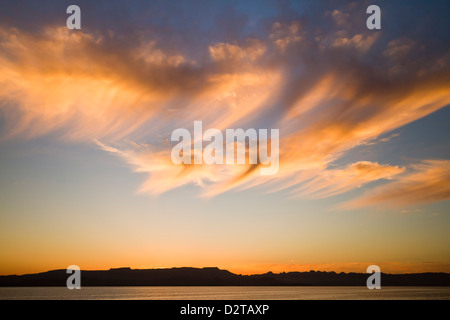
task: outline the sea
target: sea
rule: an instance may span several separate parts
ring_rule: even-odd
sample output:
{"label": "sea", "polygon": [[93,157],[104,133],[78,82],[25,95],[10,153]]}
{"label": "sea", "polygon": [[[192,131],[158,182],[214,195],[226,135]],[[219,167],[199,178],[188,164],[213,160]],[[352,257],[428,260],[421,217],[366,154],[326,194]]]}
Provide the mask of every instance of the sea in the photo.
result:
{"label": "sea", "polygon": [[147,287],[86,287],[70,290],[64,287],[0,287],[0,300],[450,300],[450,287],[383,287],[378,290],[370,290],[365,287],[297,287],[293,286],[285,287],[249,287],[187,286],[163,286],[159,287],[151,286]]}

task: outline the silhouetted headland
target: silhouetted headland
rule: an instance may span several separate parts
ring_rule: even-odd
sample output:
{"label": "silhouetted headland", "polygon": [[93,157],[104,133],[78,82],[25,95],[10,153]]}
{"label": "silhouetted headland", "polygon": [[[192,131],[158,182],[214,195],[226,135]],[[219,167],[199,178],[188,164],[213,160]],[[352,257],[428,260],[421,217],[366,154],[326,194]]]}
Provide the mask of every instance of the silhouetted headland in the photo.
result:
{"label": "silhouetted headland", "polygon": [[[305,272],[269,273],[250,275],[240,275],[216,268],[187,268],[155,269],[142,269],[120,268],[107,270],[81,271],[81,286],[88,286],[365,286],[369,274],[361,273],[340,273],[315,271]],[[66,286],[66,280],[71,274],[67,274],[65,269],[33,274],[0,276],[0,287],[13,286]],[[381,273],[381,286],[450,286],[450,274],[446,273],[387,274]]]}

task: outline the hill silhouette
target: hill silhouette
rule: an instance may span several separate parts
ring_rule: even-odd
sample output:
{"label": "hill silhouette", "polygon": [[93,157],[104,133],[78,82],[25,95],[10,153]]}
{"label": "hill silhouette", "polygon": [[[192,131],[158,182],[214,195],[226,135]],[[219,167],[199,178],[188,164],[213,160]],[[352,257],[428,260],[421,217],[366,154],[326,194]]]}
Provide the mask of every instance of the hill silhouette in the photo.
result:
{"label": "hill silhouette", "polygon": [[[240,275],[216,268],[186,268],[156,269],[142,269],[118,268],[107,270],[81,270],[81,286],[88,286],[366,286],[366,281],[369,275],[364,273],[341,273],[316,271],[304,272],[290,272],[277,274],[270,272],[264,274],[248,275]],[[64,269],[34,274],[0,276],[0,287],[13,286],[66,286],[66,281],[69,276]],[[381,286],[450,286],[450,274],[446,273],[389,274],[381,274]]]}

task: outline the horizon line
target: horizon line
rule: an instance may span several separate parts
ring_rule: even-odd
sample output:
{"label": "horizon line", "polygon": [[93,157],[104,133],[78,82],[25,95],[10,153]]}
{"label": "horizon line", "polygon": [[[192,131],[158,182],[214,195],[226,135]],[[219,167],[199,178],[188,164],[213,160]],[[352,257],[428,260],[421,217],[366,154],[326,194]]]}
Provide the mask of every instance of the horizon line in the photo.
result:
{"label": "horizon line", "polygon": [[[270,270],[265,272],[259,273],[250,273],[246,274],[242,273],[236,273],[227,269],[222,269],[218,267],[192,267],[184,266],[182,267],[163,267],[143,268],[121,267],[112,267],[108,269],[80,269],[80,271],[103,271],[126,270],[134,271],[141,270],[162,270],[185,269],[196,269],[200,270],[207,269],[216,269],[222,271],[226,271],[233,274],[241,276],[249,276],[271,274],[296,273],[301,273],[320,272],[324,273],[347,274],[369,274],[365,272],[358,272],[350,271],[346,272],[342,271],[338,272],[333,270],[317,270],[311,269],[307,271],[286,271],[274,272]],[[449,272],[441,271],[426,271],[422,272],[403,272],[399,273],[385,272],[381,272],[381,274],[392,275],[401,275],[424,274],[450,274]],[[27,275],[40,274],[55,271],[68,270],[72,270],[69,268],[60,268],[58,269],[52,269],[44,271],[27,273],[19,274],[0,274],[0,277],[15,276],[22,276]]]}

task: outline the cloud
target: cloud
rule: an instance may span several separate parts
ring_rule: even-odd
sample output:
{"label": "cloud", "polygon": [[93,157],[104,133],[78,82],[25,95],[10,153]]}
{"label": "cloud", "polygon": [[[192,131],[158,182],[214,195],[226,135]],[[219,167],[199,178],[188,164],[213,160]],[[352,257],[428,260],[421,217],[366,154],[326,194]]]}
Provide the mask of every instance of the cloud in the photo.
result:
{"label": "cloud", "polygon": [[370,49],[370,48],[374,43],[376,41],[380,34],[376,33],[372,35],[363,36],[362,34],[357,34],[350,38],[351,37],[344,37],[346,36],[338,37],[333,41],[333,46],[338,48],[341,47],[350,46],[348,47],[353,47],[364,52],[365,52]]}
{"label": "cloud", "polygon": [[264,43],[258,40],[254,39],[247,39],[247,46],[242,48],[238,45],[225,43],[219,43],[212,46],[209,46],[209,50],[211,57],[214,61],[231,60],[238,60],[247,59],[251,61],[255,61],[265,53],[266,47]]}
{"label": "cloud", "polygon": [[[140,186],[138,192],[144,194],[157,195],[188,184],[193,184],[203,188],[208,183],[220,182],[226,180],[228,177],[236,175],[238,171],[244,170],[238,166],[212,166],[187,164],[175,165],[171,160],[170,151],[164,150],[157,151],[146,145],[140,145],[136,144],[120,149],[104,144],[100,141],[94,140],[94,141],[100,149],[118,156],[131,166],[135,172],[146,174],[148,177],[144,183]],[[209,196],[205,192],[204,196]]]}
{"label": "cloud", "polygon": [[348,27],[348,24],[351,19],[350,18],[350,14],[336,9],[336,10],[326,13],[330,15],[331,15],[333,19],[338,27]]}
{"label": "cloud", "polygon": [[299,42],[302,38],[301,33],[301,23],[297,21],[293,21],[288,23],[275,22],[272,27],[272,32],[269,37],[272,41],[276,48],[282,51],[285,51],[288,45]]}
{"label": "cloud", "polygon": [[[201,116],[205,122],[221,128],[248,116],[260,107],[279,76],[273,71],[256,67],[244,67],[239,70],[211,70],[195,66],[195,62],[179,53],[166,53],[153,42],[139,42],[128,48],[123,48],[116,52],[109,52],[111,34],[97,35],[81,32],[71,32],[62,27],[45,29],[43,35],[33,35],[13,28],[0,30],[0,45],[2,49],[0,56],[0,97],[7,127],[6,136],[13,137],[19,135],[32,138],[59,131],[60,138],[72,140],[108,139],[117,140],[131,137],[143,128],[145,135],[158,132],[161,127],[168,126],[174,128],[190,123]],[[238,105],[243,106],[236,112]]]}
{"label": "cloud", "polygon": [[[96,137],[124,138],[137,128],[167,101],[168,96],[153,79],[140,80],[139,70],[131,60],[126,66],[117,54],[108,52],[104,46],[104,39],[83,32],[71,33],[65,28],[46,29],[42,36],[27,34],[15,29],[0,30],[0,37],[2,52],[0,56],[0,98],[3,103],[2,109],[5,113],[8,127],[7,136],[21,135],[31,138],[51,133],[60,130],[63,137],[75,140],[84,140]],[[175,91],[176,84],[170,84]]]}
{"label": "cloud", "polygon": [[[50,134],[64,141],[94,142],[104,150],[119,156],[135,170],[146,175],[146,180],[139,190],[144,193],[159,194],[180,186],[192,184],[200,186],[202,196],[213,196],[229,190],[263,187],[264,191],[277,191],[289,188],[298,196],[318,198],[339,194],[380,179],[401,179],[404,169],[394,164],[380,164],[357,158],[337,170],[334,163],[355,147],[369,144],[396,129],[426,116],[450,103],[450,61],[448,51],[437,51],[427,54],[414,48],[427,48],[426,40],[404,37],[391,39],[386,33],[370,31],[354,20],[360,7],[353,5],[333,10],[328,10],[315,21],[303,17],[289,18],[282,16],[264,20],[257,32],[228,41],[216,28],[209,30],[205,39],[191,29],[172,33],[167,26],[151,25],[141,31],[134,29],[119,32],[100,27],[72,32],[63,27],[47,24],[37,32],[0,24],[0,109],[4,123],[2,138],[13,139],[18,137],[35,138]],[[175,128],[191,129],[195,120],[203,120],[204,129],[249,128],[280,129],[280,169],[278,175],[259,176],[258,165],[210,166],[205,165],[175,166],[170,162],[171,144],[167,141]],[[191,40],[183,46],[179,45],[184,35]],[[408,65],[399,58],[403,55],[408,55]],[[363,27],[349,29],[356,24]]]}
{"label": "cloud", "polygon": [[391,179],[404,171],[404,169],[397,166],[381,165],[375,162],[361,161],[348,165],[345,169],[340,169],[324,170],[320,175],[305,183],[299,188],[294,191],[304,197],[313,198],[323,198],[332,196],[346,192],[353,189],[358,188],[366,183],[382,179],[392,180]]}
{"label": "cloud", "polygon": [[389,183],[371,190],[361,197],[343,204],[342,208],[359,208],[379,204],[397,207],[405,207],[421,204],[446,200],[450,198],[450,160],[426,160],[421,163],[413,166],[413,171],[400,179],[400,180]]}
{"label": "cloud", "polygon": [[412,40],[407,38],[401,38],[399,39],[395,39],[389,42],[388,45],[387,49],[383,52],[384,55],[389,57],[393,59],[399,59],[404,58],[404,56],[408,54],[414,47],[416,43]]}

